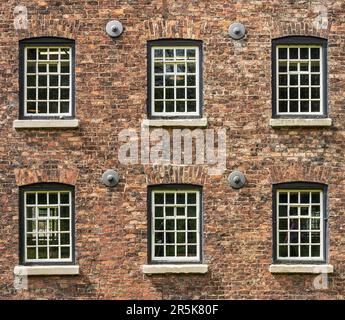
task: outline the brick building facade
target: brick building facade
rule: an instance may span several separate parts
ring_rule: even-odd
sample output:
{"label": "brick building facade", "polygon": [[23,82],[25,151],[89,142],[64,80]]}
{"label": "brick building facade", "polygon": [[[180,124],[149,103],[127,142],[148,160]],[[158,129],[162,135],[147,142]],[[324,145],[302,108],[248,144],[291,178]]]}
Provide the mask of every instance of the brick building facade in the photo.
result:
{"label": "brick building facade", "polygon": [[[120,0],[23,0],[0,2],[0,47],[1,52],[0,121],[0,297],[4,299],[46,298],[51,299],[254,299],[343,299],[345,268],[344,211],[345,127],[343,112],[345,17],[345,4],[340,0],[324,1],[273,0],[267,1],[216,0],[212,1]],[[207,129],[226,129],[226,171],[210,176],[207,165],[193,163],[188,165],[140,163],[122,164],[118,157],[121,129],[134,129],[139,132],[142,122],[148,118],[148,42],[161,39],[197,40],[201,43],[203,90],[202,118],[207,120]],[[27,270],[41,263],[28,263],[21,255],[26,223],[22,210],[28,214],[24,199],[28,199],[27,189],[44,191],[46,184],[65,192],[65,185],[71,187],[69,205],[74,214],[68,234],[75,233],[75,245],[69,248],[76,254],[70,264],[80,266],[76,275],[28,275],[26,288],[16,285],[15,267],[27,265]],[[187,265],[198,268],[199,272],[146,274],[143,267],[150,266],[150,194],[150,187],[158,188],[163,187],[201,186],[199,211],[202,225],[197,250],[201,250],[200,258]],[[43,127],[32,128],[31,118],[21,117],[21,110],[28,101],[21,96],[29,82],[18,83],[29,63],[20,56],[20,47],[33,39],[72,39],[75,59],[75,114],[65,120],[60,118],[50,119]],[[327,64],[320,76],[327,80],[320,90],[327,95],[322,104],[326,111],[319,116],[274,117],[272,111],[272,63],[272,46],[273,40],[286,38],[293,39],[287,46],[298,47],[300,60],[303,48],[309,48],[309,67],[323,68],[312,56],[312,48],[319,48],[316,43],[300,42],[302,38],[324,40]],[[290,252],[288,257],[303,256],[305,246],[306,256],[323,256],[318,260],[296,259],[278,261],[275,216],[275,186],[279,189],[280,183],[282,190],[294,190],[299,200],[295,203],[290,191],[284,191],[290,196],[287,207],[298,207],[299,227],[298,245],[294,245],[291,210],[288,231],[290,245],[279,245]],[[313,211],[314,192],[324,205],[318,213],[321,227],[308,227],[309,237],[319,237],[320,247],[310,238],[308,247],[302,239],[302,207]],[[116,187],[110,188],[101,183],[101,177],[106,169],[116,169],[121,179]],[[105,24],[114,19],[121,21],[125,32],[118,38],[110,38],[105,31]],[[238,190],[229,186],[228,175],[235,170],[243,172],[246,178],[246,185]],[[234,40],[229,37],[228,28],[234,22],[240,22],[247,28],[244,39]],[[17,5],[25,6],[28,18],[26,27],[15,26],[15,19],[22,13],[14,11]],[[302,72],[303,62],[297,60],[288,64]],[[52,128],[57,121],[72,123],[59,128]],[[60,211],[64,204],[61,192],[58,197]],[[307,104],[320,103],[310,95]],[[314,282],[326,282],[328,286],[320,288]],[[57,65],[63,65],[63,53],[60,48],[60,59]],[[302,191],[311,197],[304,203]],[[324,278],[320,278],[317,267],[321,268]],[[191,130],[200,119],[195,117]],[[54,208],[47,206],[52,217]],[[42,43],[35,44],[37,48],[45,47]],[[192,255],[195,249],[187,245]],[[62,225],[60,221],[60,244]]]}

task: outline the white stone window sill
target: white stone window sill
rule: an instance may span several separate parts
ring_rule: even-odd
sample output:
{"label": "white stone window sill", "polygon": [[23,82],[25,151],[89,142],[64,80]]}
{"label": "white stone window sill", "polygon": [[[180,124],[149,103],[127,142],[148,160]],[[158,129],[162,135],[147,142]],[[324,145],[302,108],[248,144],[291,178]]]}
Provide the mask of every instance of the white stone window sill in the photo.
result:
{"label": "white stone window sill", "polygon": [[194,119],[147,119],[143,120],[143,125],[147,127],[200,127],[204,128],[207,127],[208,122],[207,118],[198,118]]}
{"label": "white stone window sill", "polygon": [[78,275],[79,273],[79,266],[77,265],[54,265],[52,266],[15,266],[14,270],[14,274],[18,276],[23,276],[28,275],[26,276],[43,275]]}
{"label": "white stone window sill", "polygon": [[278,119],[270,119],[270,126],[274,128],[285,127],[328,127],[332,126],[332,119],[328,118],[303,119],[286,119],[280,118]]}
{"label": "white stone window sill", "polygon": [[79,125],[79,120],[77,119],[27,119],[23,120],[15,120],[12,126],[16,129],[22,129],[41,128],[77,128]]}
{"label": "white stone window sill", "polygon": [[301,273],[314,274],[329,273],[333,273],[334,269],[332,265],[308,265],[300,264],[302,265],[297,264],[293,265],[279,264],[274,264],[270,265],[269,270],[272,273]]}
{"label": "white stone window sill", "polygon": [[144,265],[142,268],[143,273],[146,274],[200,274],[204,274],[208,272],[208,265],[204,264],[174,264],[170,265]]}

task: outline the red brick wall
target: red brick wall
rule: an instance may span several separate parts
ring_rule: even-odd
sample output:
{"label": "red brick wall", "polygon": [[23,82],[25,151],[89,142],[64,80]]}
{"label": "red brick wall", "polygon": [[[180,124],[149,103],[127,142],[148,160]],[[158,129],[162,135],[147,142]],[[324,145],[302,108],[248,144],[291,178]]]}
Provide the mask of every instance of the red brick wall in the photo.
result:
{"label": "red brick wall", "polygon": [[[16,31],[13,26],[13,10],[18,1],[1,1],[0,6],[0,224],[0,297],[6,299],[40,298],[107,299],[213,298],[316,299],[344,298],[345,252],[344,224],[345,194],[344,90],[345,84],[345,4],[339,0],[327,1],[329,29],[319,31],[312,27],[317,14],[312,9],[317,2],[282,0],[258,1],[215,0],[211,1],[113,0],[21,0],[21,4],[28,7],[29,27],[27,31]],[[116,154],[119,148],[118,133],[125,128],[140,128],[141,119],[146,118],[146,41],[160,38],[185,38],[202,40],[204,45],[204,106],[210,129],[227,127],[227,170],[222,176],[208,176],[205,165],[175,168],[146,165],[121,165]],[[30,277],[28,290],[15,291],[13,269],[18,263],[18,186],[36,182],[61,182],[76,185],[76,249],[81,275],[71,277]],[[327,183],[329,187],[329,224],[330,238],[329,261],[335,268],[327,290],[316,290],[313,286],[314,275],[273,275],[267,270],[272,261],[272,182],[311,181]],[[77,130],[13,130],[13,121],[18,118],[18,40],[36,36],[58,36],[76,39],[76,70],[77,116],[81,124]],[[289,35],[314,35],[329,38],[329,112],[334,124],[328,129],[313,128],[273,129],[268,126],[271,113],[271,38]],[[145,276],[140,267],[147,262],[147,210],[146,197],[147,185],[168,182],[198,183],[204,185],[204,261],[210,265],[207,275],[175,275]],[[108,168],[117,168],[121,177],[120,184],[111,190],[100,184],[100,176]],[[236,168],[245,173],[248,185],[237,191],[228,186],[227,175]],[[229,25],[236,21],[242,22],[247,28],[247,38],[238,42],[231,41],[227,32]],[[105,32],[105,24],[111,19],[119,19],[126,29],[119,39],[110,39]]]}

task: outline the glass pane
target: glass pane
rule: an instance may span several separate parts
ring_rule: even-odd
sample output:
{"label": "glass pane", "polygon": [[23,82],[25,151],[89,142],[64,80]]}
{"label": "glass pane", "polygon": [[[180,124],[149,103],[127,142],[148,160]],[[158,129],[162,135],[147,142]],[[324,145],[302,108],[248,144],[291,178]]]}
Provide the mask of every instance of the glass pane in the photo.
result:
{"label": "glass pane", "polygon": [[27,248],[27,259],[36,259],[36,248]]}
{"label": "glass pane", "polygon": [[177,101],[176,104],[176,111],[179,112],[185,112],[185,101]]}
{"label": "glass pane", "polygon": [[298,101],[291,101],[290,104],[290,112],[298,112]]}
{"label": "glass pane", "polygon": [[187,236],[188,242],[189,243],[196,243],[197,239],[197,233],[195,232],[188,232],[188,238]]}
{"label": "glass pane", "polygon": [[196,102],[194,101],[188,101],[187,104],[187,112],[196,112]]}
{"label": "glass pane", "polygon": [[318,101],[312,101],[311,104],[311,111],[314,112],[320,112],[320,102]]}
{"label": "glass pane", "polygon": [[166,104],[166,112],[173,112],[175,111],[174,106],[175,108],[174,101],[167,101]]}
{"label": "glass pane", "polygon": [[279,48],[278,51],[278,55],[279,59],[287,59],[287,48]]}
{"label": "glass pane", "polygon": [[38,258],[41,259],[47,259],[47,247],[39,247],[38,250]]}
{"label": "glass pane", "polygon": [[292,59],[298,59],[298,50],[299,52],[298,48],[289,48],[289,58]]}
{"label": "glass pane", "polygon": [[290,75],[290,85],[298,85],[298,75]]}
{"label": "glass pane", "polygon": [[49,99],[52,100],[58,100],[58,89],[49,89]]}
{"label": "glass pane", "polygon": [[164,246],[155,246],[155,256],[158,257],[163,257],[164,255]]}
{"label": "glass pane", "polygon": [[47,107],[47,105],[48,107],[47,102],[39,102],[38,105],[38,113],[47,113],[48,111]]}
{"label": "glass pane", "polygon": [[176,210],[176,214],[179,216],[184,216],[185,214],[185,207],[178,207]]}
{"label": "glass pane", "polygon": [[279,202],[282,203],[288,203],[288,198],[287,193],[283,192],[280,192],[279,195]]}
{"label": "glass pane", "polygon": [[166,243],[171,243],[169,244],[174,243],[175,243],[175,233],[173,232],[167,232],[166,235]]}
{"label": "glass pane", "polygon": [[155,235],[155,243],[160,244],[164,243],[164,232],[156,232]]}
{"label": "glass pane", "polygon": [[309,207],[301,207],[300,210],[300,215],[306,216],[309,215]]}
{"label": "glass pane", "polygon": [[166,256],[175,256],[175,246],[171,245],[167,245],[166,248]]}
{"label": "glass pane", "polygon": [[301,232],[301,237],[300,242],[303,243],[309,243],[309,232]]}
{"label": "glass pane", "polygon": [[311,215],[314,216],[319,217],[320,215],[320,206],[314,205],[311,207]]}
{"label": "glass pane", "polygon": [[49,82],[50,86],[58,86],[58,76],[54,76],[56,75],[52,76],[49,76]]}
{"label": "glass pane", "polygon": [[167,217],[168,216],[173,216],[174,214],[174,207],[166,207],[165,212]]}
{"label": "glass pane", "polygon": [[290,216],[298,215],[298,207],[290,207],[290,213],[289,211]]}
{"label": "glass pane", "polygon": [[[62,75],[61,78],[61,86],[69,86],[69,77],[70,79],[69,75]],[[162,80],[161,78],[161,82],[163,82]]]}
{"label": "glass pane", "polygon": [[27,73],[36,73],[36,63],[27,63]]}
{"label": "glass pane", "polygon": [[61,235],[60,233],[61,240],[61,244],[64,245],[70,244],[70,234],[68,233],[62,233]]}
{"label": "glass pane", "polygon": [[166,222],[166,230],[175,230],[175,220],[171,219],[167,219]]}
{"label": "glass pane", "polygon": [[60,216],[63,217],[69,217],[70,209],[68,206],[61,206],[60,209]]}
{"label": "glass pane", "polygon": [[280,205],[279,208],[279,215],[280,217],[285,216],[287,216],[287,211],[288,207],[284,205]]}
{"label": "glass pane", "polygon": [[309,48],[301,48],[300,51],[300,59],[309,59]]}
{"label": "glass pane", "polygon": [[188,224],[187,222],[188,230],[196,230],[196,219],[188,219]]}
{"label": "glass pane", "polygon": [[166,196],[166,204],[174,204],[175,202],[175,194],[173,193],[167,193]]}
{"label": "glass pane", "polygon": [[29,204],[35,204],[36,200],[36,194],[32,193],[27,193],[26,196],[26,203]]}
{"label": "glass pane", "polygon": [[47,194],[45,193],[38,193],[38,204],[47,204]]}
{"label": "glass pane", "polygon": [[309,85],[309,75],[307,75],[301,74],[300,77],[300,84],[303,85]]}
{"label": "glass pane", "polygon": [[35,87],[36,85],[36,76],[34,75],[28,75],[27,78],[27,86],[30,87]]}
{"label": "glass pane", "polygon": [[69,62],[65,63],[66,62],[61,62],[60,69],[61,67],[61,71],[59,72],[64,73],[69,73],[70,71]]}
{"label": "glass pane", "polygon": [[301,257],[309,257],[309,245],[307,246],[301,246]]}
{"label": "glass pane", "polygon": [[155,212],[154,210],[155,217],[163,217],[163,207],[155,207]]}
{"label": "glass pane", "polygon": [[28,48],[27,51],[27,59],[30,60],[36,60],[37,58],[36,52],[36,48]]}
{"label": "glass pane", "polygon": [[188,248],[188,256],[196,256],[197,254],[197,247],[194,245],[189,245],[187,246]]}
{"label": "glass pane", "polygon": [[296,219],[290,219],[290,230],[298,230],[299,228],[298,221],[300,220]]}
{"label": "glass pane", "polygon": [[288,227],[287,223],[287,219],[279,219],[279,230],[287,230],[287,225]]}
{"label": "glass pane", "polygon": [[186,254],[186,246],[177,246],[177,256],[185,256]]}
{"label": "glass pane", "polygon": [[279,243],[287,243],[288,241],[288,233],[286,232],[280,232],[279,235]]}
{"label": "glass pane", "polygon": [[298,234],[298,232],[290,232],[290,243],[298,243],[299,239]]}
{"label": "glass pane", "polygon": [[49,105],[49,113],[58,113],[58,102],[50,102]]}
{"label": "glass pane", "polygon": [[60,99],[64,100],[69,99],[69,89],[60,89]]}
{"label": "glass pane", "polygon": [[60,193],[60,203],[63,204],[69,204],[69,193],[62,192],[64,193]]}
{"label": "glass pane", "polygon": [[298,203],[298,193],[292,192],[290,194],[290,203]]}
{"label": "glass pane", "polygon": [[52,259],[58,259],[59,257],[59,248],[57,247],[50,247],[49,250],[49,258]]}
{"label": "glass pane", "polygon": [[31,220],[27,220],[27,232],[32,232],[36,231],[36,221]]}
{"label": "glass pane", "polygon": [[320,48],[311,48],[311,59],[320,59]]}
{"label": "glass pane", "polygon": [[160,219],[156,219],[155,222],[155,230],[164,230],[164,220]]}
{"label": "glass pane", "polygon": [[185,232],[178,232],[177,235],[177,243],[185,243]]}
{"label": "glass pane", "polygon": [[177,219],[177,230],[186,230],[186,223],[184,219]]}
{"label": "glass pane", "polygon": [[68,219],[64,219],[60,220],[60,231],[68,231],[70,230],[69,225],[70,223]]}
{"label": "glass pane", "polygon": [[156,101],[155,104],[155,112],[162,112],[164,111],[163,107],[164,109],[163,101]]}
{"label": "glass pane", "polygon": [[28,102],[27,105],[27,113],[36,113],[36,102]]}
{"label": "glass pane", "polygon": [[61,102],[60,105],[60,112],[63,113],[69,113],[69,106],[70,106],[69,102]]}
{"label": "glass pane", "polygon": [[27,99],[30,100],[36,100],[36,89],[27,89]]}
{"label": "glass pane", "polygon": [[279,246],[279,256],[282,257],[287,257],[288,255],[288,246]]}
{"label": "glass pane", "polygon": [[64,259],[64,258],[66,259],[70,257],[70,248],[68,247],[62,247],[61,250],[61,258]]}

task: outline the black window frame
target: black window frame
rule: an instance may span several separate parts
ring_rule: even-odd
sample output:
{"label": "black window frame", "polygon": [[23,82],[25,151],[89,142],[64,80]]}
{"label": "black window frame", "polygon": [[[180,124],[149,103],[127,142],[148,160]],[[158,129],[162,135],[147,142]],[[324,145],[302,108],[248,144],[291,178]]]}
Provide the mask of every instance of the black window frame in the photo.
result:
{"label": "black window frame", "polygon": [[[19,187],[19,259],[20,265],[28,266],[51,265],[76,265],[76,250],[75,245],[76,241],[75,216],[75,187],[71,185],[67,184],[59,183],[36,183]],[[71,218],[71,236],[72,240],[71,247],[71,261],[53,262],[46,261],[38,262],[29,262],[25,261],[25,240],[26,240],[24,232],[25,228],[24,229],[25,219],[24,220],[25,205],[24,196],[25,192],[36,191],[44,191],[42,192],[56,191],[57,189],[63,191],[67,191],[71,192],[71,209],[72,213]]]}
{"label": "black window frame", "polygon": [[[160,119],[164,120],[183,119],[198,119],[202,118],[203,114],[204,101],[203,100],[203,40],[185,39],[158,39],[156,40],[149,40],[147,43],[147,115],[149,119]],[[152,115],[153,106],[152,105],[152,76],[151,72],[152,64],[152,47],[156,46],[165,46],[169,47],[186,46],[195,46],[199,48],[199,62],[198,60],[199,68],[199,92],[197,93],[199,98],[199,106],[198,115],[172,116],[162,116]]]}
{"label": "black window frame", "polygon": [[[328,259],[328,249],[329,245],[328,241],[329,237],[328,226],[328,186],[322,183],[308,182],[286,182],[282,183],[278,183],[273,185],[272,192],[272,236],[273,241],[272,245],[273,257],[273,264],[323,264],[327,263]],[[306,189],[309,190],[323,190],[323,199],[322,199],[324,211],[323,214],[323,228],[324,232],[322,240],[323,242],[323,259],[317,260],[279,260],[277,253],[277,219],[278,221],[277,214],[278,216],[277,207],[277,191],[281,189],[302,190]]]}
{"label": "black window frame", "polygon": [[[283,119],[293,118],[294,119],[304,119],[327,118],[328,116],[328,40],[324,38],[309,36],[288,36],[284,37],[278,38],[272,40],[272,61],[271,65],[272,69],[271,71],[272,75],[272,118]],[[322,111],[322,115],[314,115],[312,114],[308,115],[288,114],[284,115],[280,114],[278,116],[277,111],[278,106],[277,103],[277,60],[278,62],[277,56],[276,47],[280,45],[321,45],[322,47],[322,77],[320,83],[322,82],[323,89],[321,93],[321,98],[323,107]]]}
{"label": "black window frame", "polygon": [[[203,250],[204,246],[203,225],[204,214],[203,213],[203,188],[201,185],[191,184],[157,184],[148,186],[147,191],[147,226],[148,224],[147,233],[147,250],[148,264],[155,265],[190,264],[194,264],[198,265],[203,263]],[[200,195],[199,202],[200,209],[199,226],[200,233],[199,254],[199,260],[191,261],[178,261],[177,259],[174,261],[160,261],[152,260],[152,203],[152,191],[163,191],[167,190],[178,191],[189,190],[194,189],[198,191]]]}
{"label": "black window frame", "polygon": [[[19,41],[19,120],[38,119],[56,119],[54,120],[76,119],[76,89],[75,80],[76,76],[75,73],[76,57],[75,40],[66,38],[58,37],[38,37],[34,38],[27,38]],[[44,46],[48,46],[66,45],[71,47],[71,66],[72,64],[71,75],[72,80],[71,83],[71,116],[65,116],[61,119],[59,113],[55,116],[36,116],[38,115],[26,116],[24,115],[25,105],[24,97],[25,83],[24,74],[25,76],[25,47],[31,45]]]}

